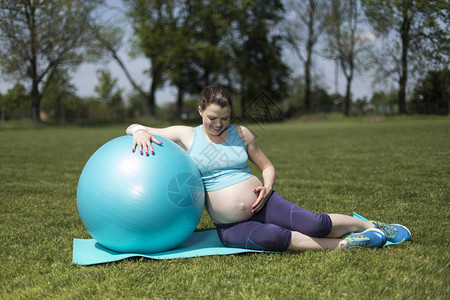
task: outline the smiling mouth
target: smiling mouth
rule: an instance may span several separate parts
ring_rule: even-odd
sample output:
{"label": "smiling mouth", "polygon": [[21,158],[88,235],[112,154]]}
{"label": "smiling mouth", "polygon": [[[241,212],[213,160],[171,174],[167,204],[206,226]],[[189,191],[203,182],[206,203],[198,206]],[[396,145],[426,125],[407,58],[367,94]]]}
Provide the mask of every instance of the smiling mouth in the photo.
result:
{"label": "smiling mouth", "polygon": [[223,132],[223,127],[217,128],[215,128],[211,126],[210,128],[211,128],[213,132],[220,134]]}

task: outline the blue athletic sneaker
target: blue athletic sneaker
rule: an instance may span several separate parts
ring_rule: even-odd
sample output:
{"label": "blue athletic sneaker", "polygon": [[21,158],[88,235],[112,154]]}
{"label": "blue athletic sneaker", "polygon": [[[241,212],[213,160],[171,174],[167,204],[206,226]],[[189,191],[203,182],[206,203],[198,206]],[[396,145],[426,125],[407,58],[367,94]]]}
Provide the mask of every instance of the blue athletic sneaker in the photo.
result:
{"label": "blue athletic sneaker", "polygon": [[394,243],[399,243],[403,241],[409,241],[411,238],[411,232],[405,226],[397,224],[386,224],[381,222],[375,221],[369,221],[372,222],[375,226],[375,228],[382,230],[386,237],[387,241]]}
{"label": "blue athletic sneaker", "polygon": [[351,233],[344,236],[344,238],[347,242],[347,247],[368,247],[375,248],[382,247],[386,242],[386,237],[383,232],[379,229],[375,228],[371,228],[359,233]]}

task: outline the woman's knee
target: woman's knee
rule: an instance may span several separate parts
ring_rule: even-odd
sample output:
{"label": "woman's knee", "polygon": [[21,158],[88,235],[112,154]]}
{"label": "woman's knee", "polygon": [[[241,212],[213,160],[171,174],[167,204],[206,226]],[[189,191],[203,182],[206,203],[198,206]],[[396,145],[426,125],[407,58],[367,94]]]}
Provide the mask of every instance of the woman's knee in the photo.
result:
{"label": "woman's knee", "polygon": [[332,221],[329,215],[325,214],[316,214],[314,222],[310,223],[312,225],[306,227],[302,233],[312,237],[317,237],[321,238],[326,237],[329,235],[332,230]]}
{"label": "woman's knee", "polygon": [[285,228],[276,225],[270,224],[265,224],[258,230],[254,230],[248,238],[247,244],[247,248],[251,247],[254,249],[272,251],[284,251],[290,246],[292,234],[291,231]]}
{"label": "woman's knee", "polygon": [[219,237],[223,244],[228,247],[244,248],[257,250],[278,251],[283,251],[287,249],[291,242],[291,231],[283,227],[274,224],[270,224],[254,222],[245,222],[231,226],[221,226],[216,224]]}

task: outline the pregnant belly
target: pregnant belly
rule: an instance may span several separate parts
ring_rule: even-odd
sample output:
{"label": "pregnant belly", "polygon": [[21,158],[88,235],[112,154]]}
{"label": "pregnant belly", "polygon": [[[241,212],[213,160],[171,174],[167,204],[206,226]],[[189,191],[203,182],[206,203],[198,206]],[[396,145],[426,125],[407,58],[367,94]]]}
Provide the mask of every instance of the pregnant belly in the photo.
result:
{"label": "pregnant belly", "polygon": [[215,223],[222,224],[234,223],[249,219],[252,215],[252,206],[255,202],[258,196],[252,191],[257,187],[263,185],[257,177],[253,176],[246,180],[228,187],[215,191],[207,192],[206,207],[210,216]]}

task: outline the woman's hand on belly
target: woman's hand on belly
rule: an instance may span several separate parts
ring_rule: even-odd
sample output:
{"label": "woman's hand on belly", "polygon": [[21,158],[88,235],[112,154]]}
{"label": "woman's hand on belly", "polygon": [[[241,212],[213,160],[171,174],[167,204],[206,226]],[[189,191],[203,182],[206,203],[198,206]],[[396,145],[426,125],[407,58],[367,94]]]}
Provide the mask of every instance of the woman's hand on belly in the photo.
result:
{"label": "woman's hand on belly", "polygon": [[252,206],[252,213],[256,213],[262,209],[266,203],[273,189],[269,187],[265,187],[261,185],[262,186],[259,186],[254,189],[254,193],[255,193],[257,198],[253,205]]}

